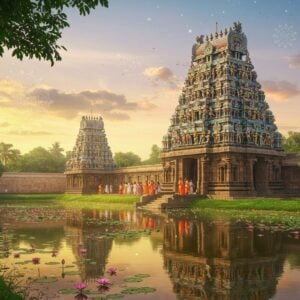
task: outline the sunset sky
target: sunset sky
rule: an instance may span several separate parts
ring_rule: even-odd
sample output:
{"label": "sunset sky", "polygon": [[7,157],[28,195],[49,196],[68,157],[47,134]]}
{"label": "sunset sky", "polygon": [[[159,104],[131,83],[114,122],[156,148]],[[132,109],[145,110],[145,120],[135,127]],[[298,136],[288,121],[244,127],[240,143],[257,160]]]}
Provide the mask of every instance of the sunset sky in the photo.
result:
{"label": "sunset sky", "polygon": [[[190,64],[191,49],[197,35],[214,33],[217,21],[219,29],[231,26],[234,21],[241,21],[248,40],[248,49],[260,82],[267,96],[267,100],[275,116],[278,127],[281,133],[285,134],[289,131],[300,131],[299,113],[300,109],[300,1],[242,0],[189,0],[185,1],[173,0],[111,0],[109,9],[100,7],[87,16],[82,18],[75,9],[68,11],[70,27],[64,31],[61,42],[69,51],[62,53],[62,61],[51,67],[50,63],[33,60],[17,61],[8,50],[0,62],[0,141],[11,143],[23,153],[37,146],[50,147],[52,143],[59,141],[65,150],[71,150],[75,142],[81,116],[92,113],[103,117],[108,140],[113,152],[124,151],[133,151],[144,159],[148,157],[152,144],[161,145],[161,140],[169,125],[169,120],[177,104],[180,91]],[[95,98],[98,103],[93,105]]]}

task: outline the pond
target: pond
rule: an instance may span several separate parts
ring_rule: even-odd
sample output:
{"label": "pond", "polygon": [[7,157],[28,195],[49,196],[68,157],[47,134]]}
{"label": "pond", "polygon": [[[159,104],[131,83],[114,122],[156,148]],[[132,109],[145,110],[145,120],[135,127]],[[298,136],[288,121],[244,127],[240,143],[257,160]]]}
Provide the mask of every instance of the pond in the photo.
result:
{"label": "pond", "polygon": [[[52,208],[24,208],[2,207],[0,211],[0,264],[7,276],[13,276],[14,280],[25,286],[31,299],[224,299],[232,300],[249,299],[300,299],[300,233],[295,227],[291,230],[282,225],[268,226],[262,223],[254,224],[245,220],[232,221],[220,218],[201,218],[185,211],[162,214],[156,214],[132,210],[99,210]],[[81,293],[74,287],[79,283],[83,283],[87,286]],[[110,283],[101,281],[102,285],[96,282],[106,277]]]}

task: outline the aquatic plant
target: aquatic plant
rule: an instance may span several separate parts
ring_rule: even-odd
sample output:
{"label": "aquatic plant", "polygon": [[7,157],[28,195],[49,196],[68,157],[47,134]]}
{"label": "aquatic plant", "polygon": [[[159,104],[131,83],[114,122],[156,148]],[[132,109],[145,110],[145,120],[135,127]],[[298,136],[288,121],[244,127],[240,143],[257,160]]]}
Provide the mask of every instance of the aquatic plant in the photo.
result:
{"label": "aquatic plant", "polygon": [[81,292],[85,289],[86,289],[87,285],[83,283],[77,283],[75,286],[75,288]]}
{"label": "aquatic plant", "polygon": [[110,275],[110,276],[117,275],[117,268],[115,267],[109,267],[107,273],[111,274]]}

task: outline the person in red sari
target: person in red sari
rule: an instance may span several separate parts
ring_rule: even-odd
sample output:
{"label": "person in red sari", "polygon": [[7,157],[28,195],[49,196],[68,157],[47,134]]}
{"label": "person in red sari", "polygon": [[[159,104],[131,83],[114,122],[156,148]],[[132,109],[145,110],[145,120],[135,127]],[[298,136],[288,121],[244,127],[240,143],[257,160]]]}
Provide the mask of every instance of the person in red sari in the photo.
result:
{"label": "person in red sari", "polygon": [[184,195],[188,195],[189,191],[189,182],[186,178],[184,182]]}

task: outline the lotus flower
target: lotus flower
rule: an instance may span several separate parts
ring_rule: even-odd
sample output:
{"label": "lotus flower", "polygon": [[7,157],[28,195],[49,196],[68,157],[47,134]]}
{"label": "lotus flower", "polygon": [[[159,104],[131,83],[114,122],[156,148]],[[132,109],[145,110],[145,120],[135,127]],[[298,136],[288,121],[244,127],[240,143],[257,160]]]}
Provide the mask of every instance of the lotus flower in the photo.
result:
{"label": "lotus flower", "polygon": [[96,283],[101,287],[106,287],[110,284],[110,280],[106,278],[101,278],[97,280],[96,279]]}
{"label": "lotus flower", "polygon": [[36,265],[39,264],[40,264],[40,258],[39,257],[36,257],[32,258],[32,263]]}
{"label": "lotus flower", "polygon": [[14,258],[20,258],[20,253],[15,253],[14,256]]}
{"label": "lotus flower", "polygon": [[57,255],[57,253],[54,249],[52,252],[52,257],[56,257]]}
{"label": "lotus flower", "polygon": [[63,258],[61,261],[62,266],[63,265],[65,264],[65,260]]}
{"label": "lotus flower", "polygon": [[87,285],[83,283],[79,283],[75,285],[75,288],[79,290],[81,293],[87,286]]}
{"label": "lotus flower", "polygon": [[112,267],[108,268],[107,274],[108,273],[112,276],[117,274],[117,268],[115,267]]}

